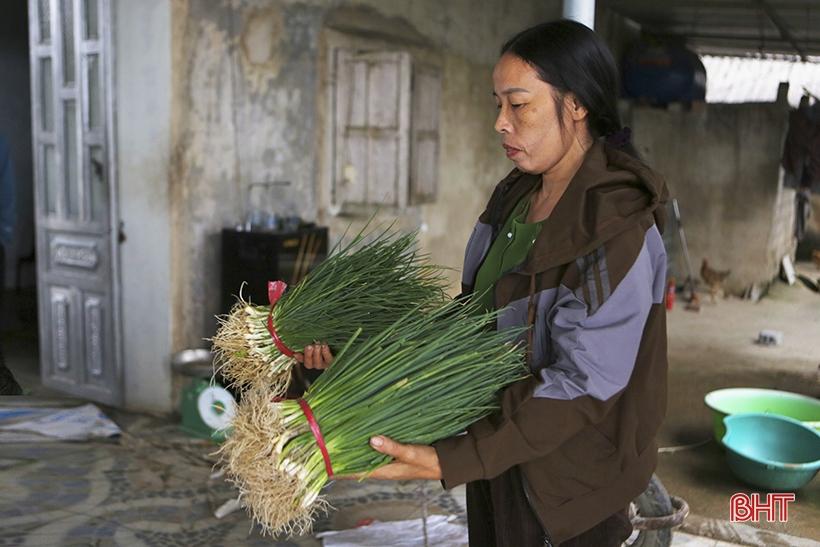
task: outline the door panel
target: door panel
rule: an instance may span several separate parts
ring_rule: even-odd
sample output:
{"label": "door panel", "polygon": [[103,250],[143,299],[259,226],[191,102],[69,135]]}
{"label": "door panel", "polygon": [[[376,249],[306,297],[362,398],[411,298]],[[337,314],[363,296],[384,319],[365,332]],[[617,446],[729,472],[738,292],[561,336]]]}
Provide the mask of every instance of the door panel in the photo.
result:
{"label": "door panel", "polygon": [[118,244],[114,227],[118,226],[113,144],[111,89],[111,16],[109,0],[29,0],[35,183],[42,381],[45,385],[78,396],[114,405],[122,405],[121,337],[119,324]]}

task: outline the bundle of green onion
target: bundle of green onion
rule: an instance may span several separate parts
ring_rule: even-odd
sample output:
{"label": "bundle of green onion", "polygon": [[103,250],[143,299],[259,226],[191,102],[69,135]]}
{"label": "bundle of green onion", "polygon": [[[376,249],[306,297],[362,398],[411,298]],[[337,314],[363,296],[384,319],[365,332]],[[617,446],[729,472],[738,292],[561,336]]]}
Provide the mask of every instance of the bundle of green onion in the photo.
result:
{"label": "bundle of green onion", "polygon": [[[389,457],[372,450],[368,441],[372,435],[382,434],[404,443],[428,444],[457,433],[496,408],[499,390],[527,375],[521,349],[511,341],[522,330],[494,331],[495,313],[482,313],[474,306],[451,301],[430,312],[411,311],[378,334],[356,344],[354,336],[337,355],[333,365],[311,385],[302,400],[273,399],[267,386],[258,385],[247,391],[232,423],[232,432],[221,448],[222,461],[230,477],[238,487],[246,507],[265,532],[280,534],[304,533],[309,530],[315,514],[328,506],[320,491],[333,476],[367,473],[389,462]],[[327,455],[319,448],[324,443]]]}
{"label": "bundle of green onion", "polygon": [[[253,305],[240,299],[230,314],[220,319],[221,325],[213,340],[215,360],[219,371],[228,382],[240,387],[261,379],[280,390],[287,385],[293,363],[292,354],[317,341],[329,344],[332,350],[337,350],[360,328],[363,339],[383,330],[411,309],[435,307],[445,301],[445,280],[441,269],[426,262],[427,256],[417,252],[415,234],[397,235],[386,230],[380,232],[360,233],[348,244],[335,246],[328,257],[295,286],[288,289],[274,305]],[[276,341],[271,331],[279,337]]]}

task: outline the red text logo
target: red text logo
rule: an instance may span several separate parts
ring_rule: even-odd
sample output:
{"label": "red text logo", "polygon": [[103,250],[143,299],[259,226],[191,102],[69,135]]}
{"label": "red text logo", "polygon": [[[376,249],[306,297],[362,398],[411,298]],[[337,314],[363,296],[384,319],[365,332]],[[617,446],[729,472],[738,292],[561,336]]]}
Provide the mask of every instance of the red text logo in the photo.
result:
{"label": "red text logo", "polygon": [[737,493],[730,498],[730,521],[735,522],[760,522],[762,513],[766,522],[788,522],[788,503],[795,501],[795,493],[768,493],[764,502],[759,494],[755,493],[751,494]]}

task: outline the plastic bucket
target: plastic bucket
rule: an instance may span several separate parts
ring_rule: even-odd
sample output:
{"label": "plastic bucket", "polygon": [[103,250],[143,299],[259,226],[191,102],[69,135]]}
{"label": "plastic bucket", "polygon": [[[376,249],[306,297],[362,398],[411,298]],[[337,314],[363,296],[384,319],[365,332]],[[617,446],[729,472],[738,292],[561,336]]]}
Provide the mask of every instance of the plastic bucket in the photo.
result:
{"label": "plastic bucket", "polygon": [[717,441],[721,442],[725,434],[724,419],[729,415],[744,413],[763,413],[784,416],[803,422],[808,426],[820,430],[820,400],[803,395],[784,391],[754,388],[728,388],[710,392],[705,396],[704,403],[712,410],[714,434]]}
{"label": "plastic bucket", "polygon": [[729,467],[738,478],[752,485],[772,490],[796,490],[809,483],[820,469],[820,433],[797,420],[773,414],[752,413],[729,415],[725,420],[727,432],[722,441],[726,449],[726,456]]}

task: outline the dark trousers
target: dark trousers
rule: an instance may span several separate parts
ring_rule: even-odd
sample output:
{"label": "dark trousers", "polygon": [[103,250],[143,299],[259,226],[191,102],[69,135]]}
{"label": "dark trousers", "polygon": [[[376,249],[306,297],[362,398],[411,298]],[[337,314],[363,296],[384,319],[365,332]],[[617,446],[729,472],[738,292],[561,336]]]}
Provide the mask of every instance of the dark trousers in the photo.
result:
{"label": "dark trousers", "polygon": [[[6,367],[2,350],[2,345],[0,342],[0,396],[11,395],[21,395],[22,391],[19,385],[14,378],[10,370]],[[3,295],[5,291],[5,250],[3,244],[0,242],[0,328],[5,320],[5,310],[3,304]]]}
{"label": "dark trousers", "polygon": [[[470,547],[523,547],[552,546],[548,531],[543,530],[525,496],[519,469],[515,467],[496,478],[488,481],[477,481],[467,484],[467,505],[469,540]],[[626,508],[579,535],[561,543],[559,547],[619,547],[631,534],[633,529]]]}

